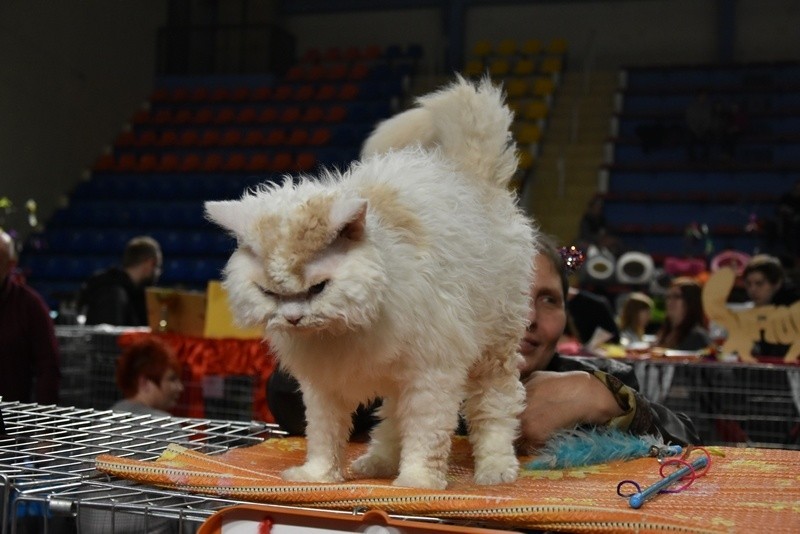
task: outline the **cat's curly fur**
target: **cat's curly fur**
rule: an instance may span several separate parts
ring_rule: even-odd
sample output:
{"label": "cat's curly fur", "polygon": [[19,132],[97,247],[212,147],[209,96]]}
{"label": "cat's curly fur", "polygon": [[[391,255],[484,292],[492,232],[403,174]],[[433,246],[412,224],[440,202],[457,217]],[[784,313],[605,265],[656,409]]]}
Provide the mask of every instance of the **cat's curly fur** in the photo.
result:
{"label": "cat's curly fur", "polygon": [[368,452],[351,465],[352,474],[365,477],[396,476],[395,485],[444,489],[451,440],[461,407],[468,423],[475,462],[475,480],[482,485],[514,481],[519,466],[513,446],[524,396],[516,365],[516,350],[526,324],[536,230],[517,207],[507,186],[518,164],[509,129],[513,115],[504,104],[502,92],[487,80],[475,85],[460,78],[448,87],[419,99],[418,106],[381,123],[365,143],[361,159],[344,172],[330,171],[319,177],[266,185],[236,201],[206,203],[207,217],[234,233],[240,243],[223,272],[233,312],[243,325],[261,325],[282,365],[298,379],[307,411],[307,462],[283,472],[288,481],[340,482],[345,477],[343,458],[353,411],[359,403],[382,397],[381,422],[373,431]]}

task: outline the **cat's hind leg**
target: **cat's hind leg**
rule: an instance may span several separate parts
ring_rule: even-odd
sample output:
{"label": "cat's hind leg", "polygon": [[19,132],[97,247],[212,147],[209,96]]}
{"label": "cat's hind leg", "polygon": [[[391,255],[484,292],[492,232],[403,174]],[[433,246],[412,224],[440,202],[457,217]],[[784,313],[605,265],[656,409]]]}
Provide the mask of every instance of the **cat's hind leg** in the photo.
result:
{"label": "cat's hind leg", "polygon": [[472,446],[475,463],[474,481],[479,484],[494,484],[512,482],[517,478],[519,466],[514,447],[514,442],[519,432],[519,417],[524,407],[525,393],[516,368],[516,350],[513,356],[499,358],[490,356],[479,361],[470,372],[470,379],[467,383],[467,395],[464,405],[464,412],[469,428],[469,438]]}
{"label": "cat's hind leg", "polygon": [[306,408],[307,425],[306,429],[307,443],[306,460],[304,464],[284,470],[281,475],[285,480],[305,482],[339,482],[343,480],[342,464],[352,422],[351,415],[353,406],[340,399],[335,399],[303,386],[303,397]]}
{"label": "cat's hind leg", "polygon": [[398,472],[400,459],[400,439],[398,429],[396,425],[395,404],[392,398],[386,396],[378,413],[381,420],[373,429],[370,434],[370,442],[367,452],[355,460],[351,466],[351,473],[368,478],[387,478],[395,476]]}

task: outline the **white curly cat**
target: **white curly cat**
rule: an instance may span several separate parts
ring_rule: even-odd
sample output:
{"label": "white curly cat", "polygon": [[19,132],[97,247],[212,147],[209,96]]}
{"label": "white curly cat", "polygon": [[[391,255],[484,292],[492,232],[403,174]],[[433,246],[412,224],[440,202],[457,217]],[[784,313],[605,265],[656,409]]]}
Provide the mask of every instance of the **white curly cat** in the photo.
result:
{"label": "white curly cat", "polygon": [[242,325],[261,325],[283,366],[298,379],[307,411],[307,457],[304,465],[285,470],[284,479],[296,481],[333,482],[344,480],[343,459],[353,411],[359,403],[382,396],[381,421],[373,430],[368,452],[351,465],[352,474],[367,477],[396,477],[394,485],[444,489],[451,441],[461,407],[468,422],[478,484],[513,482],[519,469],[513,446],[525,394],[517,376],[516,350],[526,324],[536,230],[517,207],[507,186],[518,164],[509,129],[512,118],[500,90],[487,81],[475,85],[460,78],[450,86],[419,99],[417,107],[382,122],[365,144],[361,160],[344,172],[330,171],[318,177],[265,185],[236,201],[206,202],[206,216],[236,235],[239,245],[223,272],[233,312]]}

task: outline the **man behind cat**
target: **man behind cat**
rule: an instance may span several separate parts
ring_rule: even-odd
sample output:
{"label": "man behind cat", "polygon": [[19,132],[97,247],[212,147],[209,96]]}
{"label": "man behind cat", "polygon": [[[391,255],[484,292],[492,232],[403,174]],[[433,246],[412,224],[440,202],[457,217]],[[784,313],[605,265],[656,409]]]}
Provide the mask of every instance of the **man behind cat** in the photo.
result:
{"label": "man behind cat", "polygon": [[556,346],[566,327],[565,303],[569,286],[563,261],[552,241],[543,237],[543,245],[534,260],[536,280],[531,290],[529,325],[520,347],[523,361],[520,365],[521,377],[526,389],[526,406],[521,416],[521,438],[519,442],[523,451],[529,451],[543,444],[555,432],[581,425],[597,425],[610,426],[639,435],[658,435],[665,441],[684,445],[700,443],[700,439],[691,421],[683,414],[675,414],[665,407],[648,401],[637,391],[639,386],[632,367],[622,362],[606,358],[563,357],[556,352]]}

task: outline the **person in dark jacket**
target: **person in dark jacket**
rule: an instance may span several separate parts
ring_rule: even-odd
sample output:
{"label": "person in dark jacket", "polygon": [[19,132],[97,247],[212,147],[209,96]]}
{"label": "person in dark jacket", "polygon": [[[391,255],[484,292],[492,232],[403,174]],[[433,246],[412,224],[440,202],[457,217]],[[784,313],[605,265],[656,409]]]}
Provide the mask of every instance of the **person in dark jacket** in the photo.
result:
{"label": "person in dark jacket", "polygon": [[40,404],[55,404],[58,399],[60,376],[60,360],[54,325],[44,300],[33,289],[15,280],[12,273],[16,264],[16,252],[13,240],[6,232],[0,231],[0,397],[5,401],[36,402]]}
{"label": "person in dark jacket", "polygon": [[162,255],[159,243],[149,236],[140,236],[129,240],[124,251],[121,267],[114,267],[91,276],[81,289],[78,301],[78,309],[85,317],[86,325],[107,324],[120,326],[144,326],[148,325],[145,295],[145,287],[155,284],[160,274],[162,263]]}
{"label": "person in dark jacket", "polygon": [[601,357],[565,357],[556,352],[557,344],[565,329],[567,318],[565,304],[569,285],[563,261],[552,242],[545,240],[535,260],[536,279],[531,291],[529,326],[520,346],[523,362],[520,366],[521,378],[526,388],[526,406],[521,417],[522,450],[537,448],[557,431],[582,426],[608,426],[637,435],[655,435],[668,442],[684,445],[700,443],[700,438],[688,416],[674,413],[664,406],[651,402],[640,393],[633,367],[623,362]]}

